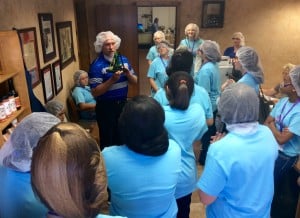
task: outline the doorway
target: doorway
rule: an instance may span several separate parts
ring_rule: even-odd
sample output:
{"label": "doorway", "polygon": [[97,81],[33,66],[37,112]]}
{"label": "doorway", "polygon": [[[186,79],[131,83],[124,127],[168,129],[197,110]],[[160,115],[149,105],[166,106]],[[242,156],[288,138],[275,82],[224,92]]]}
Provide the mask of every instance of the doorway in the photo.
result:
{"label": "doorway", "polygon": [[147,73],[149,66],[146,57],[150,47],[153,45],[153,33],[151,30],[151,26],[155,18],[159,19],[158,25],[158,29],[164,32],[166,38],[175,49],[177,45],[177,36],[179,36],[178,20],[179,4],[177,3],[170,3],[165,5],[152,5],[137,4],[137,14],[138,26],[137,24],[138,32],[138,43],[139,65],[139,80],[140,94],[150,95],[150,85],[147,77]]}

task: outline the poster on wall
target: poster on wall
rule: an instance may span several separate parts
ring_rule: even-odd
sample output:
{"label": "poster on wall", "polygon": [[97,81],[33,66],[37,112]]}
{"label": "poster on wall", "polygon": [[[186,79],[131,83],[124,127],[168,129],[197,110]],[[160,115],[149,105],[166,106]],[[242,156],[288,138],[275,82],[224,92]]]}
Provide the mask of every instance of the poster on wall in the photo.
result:
{"label": "poster on wall", "polygon": [[38,16],[40,32],[41,41],[43,54],[44,62],[45,63],[53,59],[56,55],[55,42],[53,24],[53,19],[52,14],[48,13],[39,13]]}

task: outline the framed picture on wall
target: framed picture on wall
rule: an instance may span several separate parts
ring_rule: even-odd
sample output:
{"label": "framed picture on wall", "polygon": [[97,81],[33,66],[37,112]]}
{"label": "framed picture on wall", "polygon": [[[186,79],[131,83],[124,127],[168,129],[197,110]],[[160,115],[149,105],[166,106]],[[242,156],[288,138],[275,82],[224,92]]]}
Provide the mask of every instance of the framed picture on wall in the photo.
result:
{"label": "framed picture on wall", "polygon": [[45,63],[51,60],[56,57],[55,41],[54,34],[53,23],[53,19],[52,14],[48,13],[39,13],[38,16],[40,32],[41,41],[43,54],[44,63]]}
{"label": "framed picture on wall", "polygon": [[74,52],[73,42],[72,29],[72,23],[71,21],[67,21],[65,22],[60,22],[56,23],[56,30],[58,43],[59,55],[62,69],[66,67],[68,65],[75,59]]}
{"label": "framed picture on wall", "polygon": [[62,75],[61,71],[61,67],[60,60],[55,61],[52,65],[52,69],[54,80],[55,94],[57,95],[63,88]]}
{"label": "framed picture on wall", "polygon": [[221,28],[223,27],[224,19],[224,15],[225,1],[203,1],[202,10],[202,28]]}
{"label": "framed picture on wall", "polygon": [[50,64],[46,66],[41,70],[42,78],[43,90],[45,103],[46,103],[51,100],[54,96],[53,86],[52,79],[52,75],[51,66]]}
{"label": "framed picture on wall", "polygon": [[36,32],[36,28],[34,27],[30,27],[32,28],[27,28],[18,30],[19,37],[20,37],[23,55],[23,58],[27,69],[31,76],[31,82],[32,88],[36,87],[40,82],[40,67],[38,51],[37,42]]}

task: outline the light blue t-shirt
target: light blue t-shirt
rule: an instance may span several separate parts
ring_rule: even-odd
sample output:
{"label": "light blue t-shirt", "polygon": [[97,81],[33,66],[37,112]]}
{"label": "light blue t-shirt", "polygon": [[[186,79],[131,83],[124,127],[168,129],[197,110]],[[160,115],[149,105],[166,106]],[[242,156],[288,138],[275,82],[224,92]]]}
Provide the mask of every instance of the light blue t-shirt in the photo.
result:
{"label": "light blue t-shirt", "polygon": [[[282,128],[288,127],[289,131],[293,133],[293,137],[284,144],[283,145],[283,151],[286,155],[294,157],[300,154],[300,102],[293,106],[296,103],[293,103],[289,102],[288,97],[284,97],[279,100],[275,105],[270,114],[273,118],[275,118],[276,127],[279,131],[281,129],[279,124],[282,123]],[[280,114],[282,120],[280,121]]]}
{"label": "light blue t-shirt", "polygon": [[[213,118],[213,114],[211,102],[207,92],[204,88],[199,86],[196,83],[194,86],[194,91],[192,95],[190,100],[190,104],[197,103],[201,105],[204,111],[206,119],[210,119]],[[159,89],[155,94],[153,98],[158,102],[159,102],[161,106],[164,106],[169,105],[169,102],[166,96],[166,94],[165,89]]]}
{"label": "light blue t-shirt", "polygon": [[[169,58],[168,60],[164,59],[159,56],[160,57],[156,57],[150,65],[150,66],[148,70],[147,77],[150,78],[154,79],[156,86],[157,84],[158,89],[163,88],[164,88],[166,82],[168,78],[168,76],[166,73],[166,67],[168,66]],[[154,96],[155,93],[152,89],[151,91],[151,95]]]}
{"label": "light blue t-shirt", "polygon": [[201,67],[195,78],[195,83],[200,86],[204,88],[207,91],[211,101],[213,111],[217,111],[217,106],[216,102],[218,97],[220,96],[221,90],[221,85],[220,72],[219,68],[218,63],[208,62]]}
{"label": "light blue t-shirt", "polygon": [[158,156],[148,156],[137,153],[131,150],[126,146],[114,146],[106,147],[102,153],[104,158],[107,174],[108,182],[108,186],[111,192],[111,197],[110,214],[115,215],[126,216],[132,218],[150,218],[154,217],[167,218],[175,218],[177,214],[177,206],[174,194],[180,171],[180,160],[181,158],[180,149],[177,143],[173,140],[169,140],[169,146],[168,150],[165,154]]}
{"label": "light blue t-shirt", "polygon": [[274,181],[273,174],[275,161],[278,154],[277,147],[277,143],[272,133],[268,127],[259,124],[251,133],[229,132],[224,138],[210,145],[207,155],[204,170],[196,186],[207,194],[213,196],[217,197],[215,201],[206,207],[206,214],[207,218],[270,218],[270,209],[274,191]]}
{"label": "light blue t-shirt", "polygon": [[243,83],[251,87],[255,90],[258,95],[259,93],[259,84],[251,74],[247,73],[246,73],[236,82],[239,83]]}
{"label": "light blue t-shirt", "polygon": [[157,50],[157,46],[155,45],[153,45],[149,50],[146,56],[146,59],[152,61],[157,57],[159,56],[159,54]]}
{"label": "light blue t-shirt", "polygon": [[195,190],[196,184],[197,175],[196,162],[193,149],[193,142],[200,139],[207,130],[207,127],[204,112],[200,104],[192,104],[185,110],[172,109],[170,106],[163,106],[165,113],[165,126],[168,132],[170,138],[177,142],[181,149],[181,171],[178,183],[177,183],[175,195],[176,199],[180,198],[187,195],[191,193]]}
{"label": "light blue t-shirt", "polygon": [[0,166],[0,218],[20,218],[18,217],[26,218],[44,218],[49,210],[36,198],[31,186],[31,176],[29,172],[25,173],[16,171],[2,166]]}
{"label": "light blue t-shirt", "polygon": [[195,57],[197,55],[197,51],[199,48],[199,47],[203,42],[203,40],[201,39],[195,40],[191,40],[187,38],[180,40],[179,48],[181,46],[186,47],[191,53],[192,51],[193,56]]}
{"label": "light blue t-shirt", "polygon": [[[89,86],[82,87],[78,86],[77,86],[73,89],[72,94],[72,96],[74,100],[76,105],[80,104],[81,103],[96,104],[96,100],[94,98],[91,93],[91,90]],[[81,119],[90,119],[88,120],[96,119],[95,111],[80,111],[80,115]]]}

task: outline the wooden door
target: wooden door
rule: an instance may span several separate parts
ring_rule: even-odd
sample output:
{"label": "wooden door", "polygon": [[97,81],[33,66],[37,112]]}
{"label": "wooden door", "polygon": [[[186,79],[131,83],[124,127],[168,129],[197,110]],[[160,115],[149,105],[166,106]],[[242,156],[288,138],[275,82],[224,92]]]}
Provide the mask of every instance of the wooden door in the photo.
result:
{"label": "wooden door", "polygon": [[[96,19],[95,24],[97,32],[106,31],[110,30],[121,38],[121,45],[119,49],[120,53],[124,55],[128,58],[130,63],[139,77],[138,68],[139,70],[138,61],[138,48],[137,15],[137,8],[135,4],[129,5],[97,5],[95,8]],[[130,84],[129,89],[128,97],[133,97],[139,93],[139,88],[138,84],[133,86]]]}

